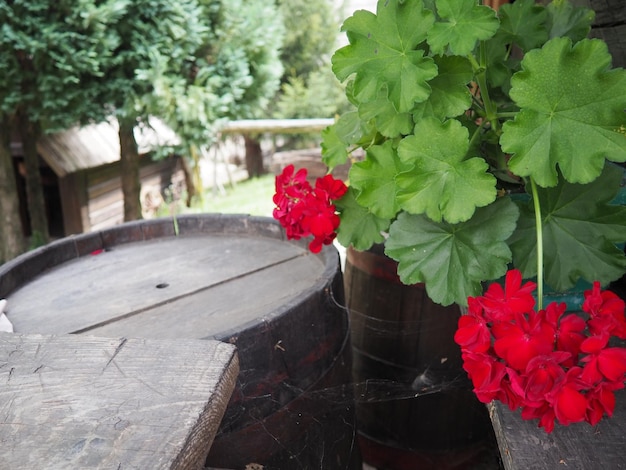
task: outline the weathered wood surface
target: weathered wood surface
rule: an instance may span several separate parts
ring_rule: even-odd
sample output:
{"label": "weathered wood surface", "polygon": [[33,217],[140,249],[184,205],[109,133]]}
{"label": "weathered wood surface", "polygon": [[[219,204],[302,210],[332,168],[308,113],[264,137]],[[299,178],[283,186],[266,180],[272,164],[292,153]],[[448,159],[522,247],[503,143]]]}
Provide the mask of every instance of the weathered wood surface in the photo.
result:
{"label": "weathered wood surface", "polygon": [[[0,298],[7,297],[7,313],[17,332],[48,334],[76,333],[105,337],[135,337],[157,339],[217,339],[236,345],[241,372],[210,452],[220,447],[223,460],[208,465],[223,468],[242,468],[249,463],[263,461],[271,468],[330,468],[351,461],[354,441],[354,412],[348,396],[338,405],[317,390],[335,387],[341,390],[350,379],[349,355],[343,355],[349,338],[338,252],[330,246],[314,256],[303,242],[287,242],[279,224],[270,218],[208,214],[177,217],[178,236],[171,219],[134,222],[100,232],[71,237],[33,251],[0,267]],[[308,393],[320,398],[312,409],[303,409],[310,401]],[[245,435],[243,444],[229,445],[233,436]],[[280,434],[288,424],[296,430],[283,439]],[[262,439],[271,440],[273,445],[249,445]],[[294,466],[294,452],[303,466]],[[281,462],[272,467],[269,462]]]}
{"label": "weathered wood surface", "polygon": [[626,67],[626,2],[623,0],[584,0],[583,5],[592,8],[596,14],[590,35],[592,37],[601,39],[605,41],[612,56],[612,67]]}
{"label": "weathered wood surface", "polygon": [[97,338],[83,335],[47,336],[0,333],[0,468],[13,470],[24,469],[201,469],[236,382],[238,364],[234,346],[216,341],[183,341]]}
{"label": "weathered wood surface", "polygon": [[266,133],[282,134],[289,133],[297,133],[318,132],[334,123],[334,119],[260,119],[258,120],[243,120],[231,121],[221,128],[221,134],[243,134]]}
{"label": "weathered wood surface", "polygon": [[188,235],[118,245],[99,254],[83,256],[58,266],[29,282],[8,296],[7,316],[11,319],[17,332],[55,334],[88,332],[100,336],[131,336],[147,338],[215,338],[231,330],[240,331],[248,324],[264,317],[290,302],[308,288],[323,271],[324,266],[317,257],[308,255],[301,247],[275,240],[242,236],[208,235]]}
{"label": "weathered wood surface", "polygon": [[591,426],[587,423],[578,423],[568,426],[556,425],[554,431],[550,434],[537,427],[537,421],[523,421],[518,412],[512,412],[499,402],[488,405],[505,470],[539,470],[556,469],[579,470],[605,469],[616,470],[626,469],[626,390],[621,390],[616,393],[616,407],[613,417],[603,419],[597,426]]}
{"label": "weathered wood surface", "polygon": [[[117,120],[113,118],[108,121],[96,124],[73,128],[63,131],[43,136],[37,143],[37,148],[40,155],[60,178],[75,172],[119,161],[120,157],[118,130],[119,126]],[[134,131],[140,154],[145,154],[163,145],[175,145],[179,143],[179,139],[172,130],[159,119],[154,117],[149,117],[149,125],[142,127],[137,126]],[[12,148],[12,154],[19,154],[23,151],[20,144],[16,143]]]}

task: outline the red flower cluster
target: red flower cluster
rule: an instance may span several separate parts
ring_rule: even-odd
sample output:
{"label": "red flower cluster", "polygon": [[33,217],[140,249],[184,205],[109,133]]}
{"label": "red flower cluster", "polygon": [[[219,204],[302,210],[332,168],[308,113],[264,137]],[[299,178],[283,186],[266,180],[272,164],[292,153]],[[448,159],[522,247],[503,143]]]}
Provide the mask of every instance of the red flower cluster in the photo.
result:
{"label": "red flower cluster", "polygon": [[566,305],[553,302],[544,310],[535,311],[532,293],[537,285],[532,282],[522,283],[521,273],[515,269],[507,273],[504,288],[498,283],[491,284],[484,296],[469,299],[469,313],[460,318],[454,340],[461,346],[464,367],[473,383],[475,393],[481,402],[488,403],[496,398],[514,410],[521,407],[521,416],[525,419],[539,419],[539,426],[549,433],[553,430],[555,419],[562,425],[584,421],[594,425],[606,414],[611,417],[615,404],[614,391],[623,388],[626,372],[626,348],[607,346],[611,336],[626,340],[625,303],[614,293],[600,290],[600,285],[596,282],[591,290],[585,292],[585,300],[582,309],[588,315],[565,314]]}
{"label": "red flower cluster", "polygon": [[313,239],[308,246],[313,253],[318,253],[324,245],[328,245],[335,239],[340,220],[332,201],[340,198],[348,191],[345,184],[329,175],[317,179],[314,188],[306,181],[307,169],[301,169],[296,173],[293,165],[288,165],[281,174],[276,177],[276,192],[273,198],[276,207],[273,212],[274,218],[278,220],[285,229],[288,239],[298,239],[312,235]]}

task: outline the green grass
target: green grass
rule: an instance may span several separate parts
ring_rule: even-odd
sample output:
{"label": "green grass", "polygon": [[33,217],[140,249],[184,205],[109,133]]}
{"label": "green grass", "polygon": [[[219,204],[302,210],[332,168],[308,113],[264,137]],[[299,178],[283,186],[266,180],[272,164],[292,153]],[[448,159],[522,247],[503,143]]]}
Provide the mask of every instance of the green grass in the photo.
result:
{"label": "green grass", "polygon": [[271,217],[274,206],[272,199],[274,192],[274,183],[275,177],[272,173],[259,177],[235,183],[232,187],[228,185],[225,188],[225,194],[218,193],[213,196],[211,188],[205,190],[204,203],[196,205],[194,212],[211,212],[241,214],[246,214]]}

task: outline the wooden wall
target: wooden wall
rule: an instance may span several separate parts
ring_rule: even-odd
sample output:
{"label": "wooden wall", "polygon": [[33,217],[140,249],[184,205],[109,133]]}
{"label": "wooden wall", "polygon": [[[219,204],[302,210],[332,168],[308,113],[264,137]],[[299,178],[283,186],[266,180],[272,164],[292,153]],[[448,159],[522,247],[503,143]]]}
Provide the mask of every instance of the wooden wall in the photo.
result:
{"label": "wooden wall", "polygon": [[[119,173],[120,169],[119,161],[110,164],[91,169],[73,173],[59,180],[59,189],[62,201],[65,235],[100,230],[123,222],[123,197]],[[184,175],[180,159],[172,157],[161,161],[153,161],[145,155],[142,159],[140,170],[142,205],[144,209],[144,217],[154,216],[155,200],[169,185],[175,185],[177,193],[181,191],[184,186]]]}

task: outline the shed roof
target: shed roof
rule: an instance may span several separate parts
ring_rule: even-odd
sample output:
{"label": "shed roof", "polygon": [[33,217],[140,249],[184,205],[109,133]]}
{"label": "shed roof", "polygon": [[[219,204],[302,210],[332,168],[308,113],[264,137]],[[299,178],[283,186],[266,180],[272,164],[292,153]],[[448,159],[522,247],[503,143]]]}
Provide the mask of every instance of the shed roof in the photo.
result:
{"label": "shed roof", "polygon": [[[120,149],[118,133],[119,126],[117,120],[112,119],[107,122],[69,129],[69,130],[43,136],[37,144],[38,151],[40,155],[59,177],[79,171],[115,162],[120,159]],[[151,117],[148,125],[134,128],[140,155],[163,145],[174,145],[179,143],[177,136],[168,126],[159,119]]]}

